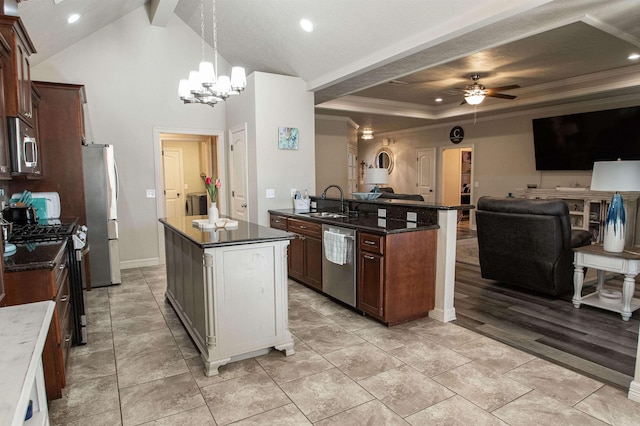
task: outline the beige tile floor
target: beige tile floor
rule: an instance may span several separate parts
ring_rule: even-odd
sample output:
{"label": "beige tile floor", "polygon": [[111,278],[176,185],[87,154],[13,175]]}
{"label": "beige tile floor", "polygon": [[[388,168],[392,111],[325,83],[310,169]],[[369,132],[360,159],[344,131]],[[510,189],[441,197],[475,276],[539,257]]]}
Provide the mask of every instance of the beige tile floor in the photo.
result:
{"label": "beige tile floor", "polygon": [[89,345],[71,348],[64,398],[51,402],[50,414],[53,425],[293,425],[439,425],[640,425],[640,405],[627,399],[625,393],[457,326],[424,319],[392,328],[388,328],[346,309],[294,282],[289,282],[290,329],[295,336],[296,354],[286,358],[279,352],[222,366],[218,376],[204,377],[197,351],[172,309],[164,300],[165,277],[162,266],[123,271],[123,285],[97,289],[87,293]]}

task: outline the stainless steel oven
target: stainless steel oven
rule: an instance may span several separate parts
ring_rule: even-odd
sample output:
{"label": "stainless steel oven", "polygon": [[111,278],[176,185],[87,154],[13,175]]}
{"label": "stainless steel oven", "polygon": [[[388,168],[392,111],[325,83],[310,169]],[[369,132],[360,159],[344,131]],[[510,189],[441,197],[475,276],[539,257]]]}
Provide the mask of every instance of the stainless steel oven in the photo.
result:
{"label": "stainless steel oven", "polygon": [[89,249],[86,243],[86,236],[87,230],[86,226],[76,226],[75,221],[63,222],[56,219],[40,220],[37,224],[14,225],[9,239],[9,243],[23,243],[49,241],[58,241],[67,240],[67,249],[69,262],[71,301],[71,313],[73,317],[73,346],[87,344],[87,336],[84,292],[83,288],[86,274],[84,260],[84,256]]}

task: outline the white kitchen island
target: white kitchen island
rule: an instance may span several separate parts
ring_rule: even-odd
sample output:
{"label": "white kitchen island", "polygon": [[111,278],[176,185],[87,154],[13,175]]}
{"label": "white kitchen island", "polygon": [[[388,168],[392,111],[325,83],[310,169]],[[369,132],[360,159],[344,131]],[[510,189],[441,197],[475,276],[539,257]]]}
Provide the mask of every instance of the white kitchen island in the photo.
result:
{"label": "white kitchen island", "polygon": [[205,374],[209,376],[218,374],[218,368],[227,363],[267,353],[272,348],[284,351],[287,357],[295,352],[293,340],[288,328],[287,259],[287,247],[293,234],[246,222],[239,221],[236,229],[220,229],[216,231],[202,231],[192,225],[192,220],[205,218],[192,216],[178,219],[159,219],[164,226],[167,280],[166,298],[170,302],[197,346],[204,364]]}
{"label": "white kitchen island", "polygon": [[[42,353],[49,329],[55,306],[52,300],[0,308],[0,378],[0,425],[34,425],[42,426],[49,425],[48,408],[44,380]],[[31,402],[30,418],[26,419],[26,413]]]}

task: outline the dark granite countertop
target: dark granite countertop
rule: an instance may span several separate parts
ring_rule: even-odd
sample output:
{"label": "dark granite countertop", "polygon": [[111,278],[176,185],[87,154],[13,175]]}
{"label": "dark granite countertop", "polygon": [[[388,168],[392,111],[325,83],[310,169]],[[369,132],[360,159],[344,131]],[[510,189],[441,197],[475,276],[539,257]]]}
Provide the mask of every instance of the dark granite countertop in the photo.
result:
{"label": "dark granite countertop", "polygon": [[197,219],[206,219],[206,216],[185,216],[184,218],[176,219],[171,219],[161,218],[159,221],[165,226],[177,232],[190,240],[195,244],[203,248],[208,248],[222,246],[237,245],[275,241],[288,239],[292,239],[296,236],[291,233],[243,221],[238,221],[238,227],[234,229],[219,228],[214,231],[202,231],[193,226],[192,220]]}
{"label": "dark granite countertop", "polygon": [[[467,204],[461,205],[445,205],[438,203],[433,203],[422,201],[399,199],[394,199],[380,198],[373,200],[362,200],[351,197],[345,197],[344,202],[367,204],[371,204],[380,205],[380,207],[384,207],[386,205],[400,206],[415,207],[439,210],[468,210],[475,209],[474,205]],[[340,198],[326,197],[325,200],[340,201]],[[318,196],[310,196],[310,199],[313,201],[322,199]]]}
{"label": "dark granite countertop", "polygon": [[8,256],[4,256],[4,272],[16,272],[41,269],[52,269],[55,265],[55,260],[66,247],[67,239],[60,241],[34,242],[16,244],[16,252]]}
{"label": "dark granite countertop", "polygon": [[438,229],[440,225],[434,224],[426,224],[396,219],[384,218],[380,218],[376,215],[372,214],[359,214],[355,216],[336,218],[316,218],[312,217],[307,214],[290,209],[279,209],[275,210],[269,210],[270,213],[308,220],[313,222],[324,223],[343,226],[349,228],[360,230],[387,234],[418,231],[434,229]]}

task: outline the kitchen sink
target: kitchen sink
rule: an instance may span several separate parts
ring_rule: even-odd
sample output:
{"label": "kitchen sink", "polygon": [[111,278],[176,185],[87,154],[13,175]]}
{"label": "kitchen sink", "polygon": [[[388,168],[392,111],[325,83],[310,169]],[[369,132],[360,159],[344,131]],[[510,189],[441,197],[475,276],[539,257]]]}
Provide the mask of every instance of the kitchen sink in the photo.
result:
{"label": "kitchen sink", "polygon": [[340,218],[349,217],[345,214],[333,212],[308,212],[306,213],[302,213],[311,217],[320,218]]}

